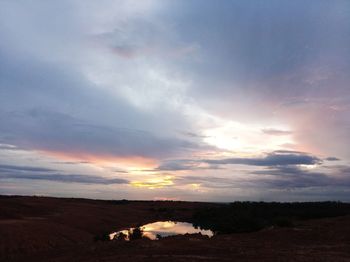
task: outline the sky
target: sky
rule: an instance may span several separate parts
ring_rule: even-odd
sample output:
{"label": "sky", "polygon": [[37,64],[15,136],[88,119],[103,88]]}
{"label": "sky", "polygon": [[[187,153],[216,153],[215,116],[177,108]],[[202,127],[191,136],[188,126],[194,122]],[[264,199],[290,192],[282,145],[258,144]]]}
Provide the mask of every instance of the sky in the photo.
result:
{"label": "sky", "polygon": [[222,202],[242,200],[273,201],[316,201],[331,200],[350,201],[350,1],[334,0],[231,0],[214,1],[206,0],[116,0],[87,1],[0,0],[0,194],[35,195],[105,199],[136,199],[206,201]]}

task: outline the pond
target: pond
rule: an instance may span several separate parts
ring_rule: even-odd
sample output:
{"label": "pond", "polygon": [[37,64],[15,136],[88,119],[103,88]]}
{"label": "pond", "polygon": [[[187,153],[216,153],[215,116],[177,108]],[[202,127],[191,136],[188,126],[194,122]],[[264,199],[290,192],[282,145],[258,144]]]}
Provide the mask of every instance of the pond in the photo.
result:
{"label": "pond", "polygon": [[211,237],[215,234],[210,230],[204,230],[199,228],[195,228],[191,223],[184,222],[170,221],[160,221],[151,223],[140,226],[141,231],[138,231],[138,229],[132,228],[111,233],[109,236],[110,240],[118,239],[129,240],[136,232],[139,236],[137,237],[146,237],[152,240],[158,240],[159,238],[177,235],[192,234],[200,233],[209,237]]}

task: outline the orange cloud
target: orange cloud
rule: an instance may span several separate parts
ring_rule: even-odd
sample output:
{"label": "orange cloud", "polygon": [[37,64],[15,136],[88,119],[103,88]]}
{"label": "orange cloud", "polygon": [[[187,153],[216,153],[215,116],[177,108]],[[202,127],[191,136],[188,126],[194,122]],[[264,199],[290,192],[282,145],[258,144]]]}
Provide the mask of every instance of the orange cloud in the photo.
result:
{"label": "orange cloud", "polygon": [[40,153],[62,160],[69,161],[85,161],[98,166],[109,166],[118,165],[119,167],[123,167],[133,169],[152,169],[158,166],[158,161],[155,159],[136,156],[117,157],[109,155],[95,155],[84,152],[71,152],[49,151],[45,151],[41,150]]}

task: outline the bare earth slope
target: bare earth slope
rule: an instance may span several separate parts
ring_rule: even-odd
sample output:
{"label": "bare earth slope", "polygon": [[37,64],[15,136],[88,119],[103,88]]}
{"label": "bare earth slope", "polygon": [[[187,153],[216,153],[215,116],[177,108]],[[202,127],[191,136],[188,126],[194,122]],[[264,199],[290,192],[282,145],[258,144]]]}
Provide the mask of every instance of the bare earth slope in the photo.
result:
{"label": "bare earth slope", "polygon": [[234,261],[350,261],[350,216],[305,221],[292,228],[272,228],[253,233],[247,233],[215,236],[211,239],[198,235],[188,235],[165,238],[158,241],[152,241],[144,239],[130,242],[103,242],[94,240],[96,235],[159,220],[166,220],[170,219],[188,222],[195,208],[216,205],[208,203],[178,202],[127,201],[102,201],[82,199],[67,199],[39,197],[0,197],[0,261]]}

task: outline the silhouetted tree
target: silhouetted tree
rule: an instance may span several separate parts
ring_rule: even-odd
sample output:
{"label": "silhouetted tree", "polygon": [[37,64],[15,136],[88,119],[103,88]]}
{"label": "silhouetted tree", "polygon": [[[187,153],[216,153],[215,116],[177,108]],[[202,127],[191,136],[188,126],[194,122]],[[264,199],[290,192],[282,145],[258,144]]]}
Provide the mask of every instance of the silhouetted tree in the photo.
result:
{"label": "silhouetted tree", "polygon": [[119,233],[115,235],[113,239],[116,240],[126,240],[127,238],[127,234],[122,233],[124,232],[119,232]]}
{"label": "silhouetted tree", "polygon": [[110,241],[109,233],[104,233],[97,235],[94,237],[94,241]]}
{"label": "silhouetted tree", "polygon": [[129,232],[129,239],[132,240],[141,239],[143,236],[143,231],[141,227],[137,227],[133,229],[130,229]]}
{"label": "silhouetted tree", "polygon": [[340,216],[350,214],[350,204],[338,202],[298,202],[294,203],[262,202],[236,202],[228,204],[224,204],[219,207],[197,209],[192,220],[194,222],[194,226],[206,229],[210,229],[216,233],[226,233],[249,232],[256,231],[271,226],[289,227],[294,226],[295,222],[299,220],[311,219]]}

